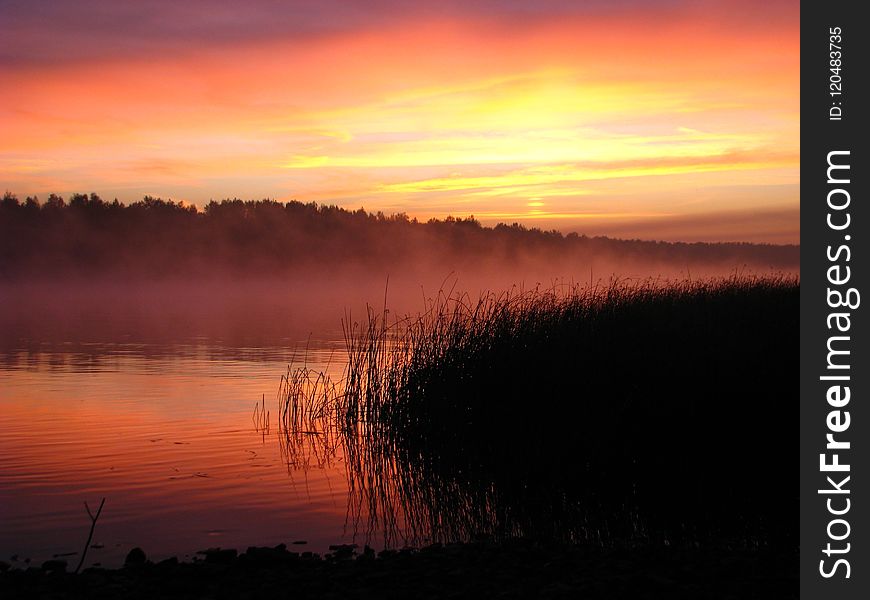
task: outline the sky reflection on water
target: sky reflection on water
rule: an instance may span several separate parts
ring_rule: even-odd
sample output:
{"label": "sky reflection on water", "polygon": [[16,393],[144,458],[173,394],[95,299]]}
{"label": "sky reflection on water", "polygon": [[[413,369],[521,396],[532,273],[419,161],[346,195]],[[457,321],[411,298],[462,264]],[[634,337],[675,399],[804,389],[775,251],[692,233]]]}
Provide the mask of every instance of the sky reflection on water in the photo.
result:
{"label": "sky reflection on water", "polygon": [[83,503],[97,504],[104,495],[107,503],[96,529],[95,543],[105,547],[89,550],[88,563],[118,564],[132,546],[141,546],[153,558],[188,554],[212,546],[237,547],[307,540],[306,548],[322,552],[330,544],[345,541],[346,487],[341,457],[324,468],[297,470],[284,462],[274,435],[256,431],[252,418],[255,403],[265,398],[266,407],[274,412],[279,379],[289,363],[303,361],[318,369],[337,364],[342,341],[288,340],[285,347],[237,348],[207,344],[204,339],[180,344],[140,344],[54,343],[4,350],[0,364],[0,460],[4,466],[0,474],[0,557],[7,561],[13,555],[40,561],[57,554],[81,551],[89,524]]}

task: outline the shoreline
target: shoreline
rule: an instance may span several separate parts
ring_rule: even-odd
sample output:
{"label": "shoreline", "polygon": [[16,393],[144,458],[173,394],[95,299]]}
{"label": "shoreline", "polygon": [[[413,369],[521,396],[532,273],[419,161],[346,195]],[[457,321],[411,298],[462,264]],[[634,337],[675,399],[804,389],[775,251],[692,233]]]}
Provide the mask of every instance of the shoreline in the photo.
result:
{"label": "shoreline", "polygon": [[798,598],[798,548],[677,547],[648,545],[620,548],[604,548],[586,545],[546,544],[521,539],[498,543],[484,542],[427,546],[419,549],[387,550],[377,553],[367,547],[336,545],[326,554],[290,551],[284,543],[274,547],[250,547],[241,554],[232,548],[201,551],[202,559],[181,563],[174,557],[154,564],[139,548],[131,551],[125,567],[117,569],[87,568],[78,574],[68,573],[60,561],[48,561],[42,566],[0,572],[0,595],[7,598],[154,598],[263,598],[277,594],[324,598],[443,598],[447,597],[552,598],[595,597],[618,598],[668,597],[673,598]]}

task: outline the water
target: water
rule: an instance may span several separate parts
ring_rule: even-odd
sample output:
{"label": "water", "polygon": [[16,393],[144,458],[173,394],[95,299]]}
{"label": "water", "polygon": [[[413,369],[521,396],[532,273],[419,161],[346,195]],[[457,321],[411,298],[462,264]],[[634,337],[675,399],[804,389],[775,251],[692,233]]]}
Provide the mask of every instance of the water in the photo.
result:
{"label": "water", "polygon": [[[308,541],[297,549],[322,552],[331,544],[353,541],[353,529],[347,523],[347,482],[340,454],[326,464],[288,464],[278,441],[276,416],[279,381],[291,361],[338,375],[343,364],[341,331],[294,332],[267,313],[239,342],[213,323],[172,334],[158,314],[124,320],[119,310],[96,322],[80,310],[71,310],[60,323],[40,322],[39,329],[6,322],[0,361],[0,559],[39,562],[55,556],[82,551],[90,524],[84,502],[95,510],[103,496],[107,499],[85,564],[120,565],[129,549],[140,545],[154,561],[174,555],[184,558],[208,547],[244,547]],[[254,406],[263,399],[272,414],[270,431],[259,430],[252,419]],[[65,557],[74,567],[79,555]]]}
{"label": "water", "polygon": [[[308,423],[288,437],[279,434],[277,413],[280,378],[290,363],[339,377],[345,362],[342,317],[365,314],[365,301],[382,304],[384,291],[351,286],[317,288],[292,282],[254,285],[38,286],[0,290],[0,560],[42,561],[60,554],[75,566],[91,525],[83,503],[94,507],[107,498],[86,564],[120,565],[129,549],[140,545],[153,561],[175,555],[183,560],[208,547],[238,548],[306,541],[296,549],[322,552],[335,543],[407,544],[525,536],[592,542],[668,539],[674,533],[690,540],[720,538],[719,528],[753,544],[769,527],[792,523],[778,480],[757,472],[703,479],[711,491],[703,503],[671,490],[688,481],[679,470],[663,474],[655,457],[685,463],[681,447],[661,442],[686,440],[685,422],[665,417],[689,401],[704,422],[726,423],[692,448],[697,466],[717,459],[717,471],[740,464],[726,442],[735,436],[756,439],[755,426],[766,419],[744,421],[735,409],[725,422],[717,407],[732,404],[733,386],[747,378],[758,397],[738,394],[745,406],[756,407],[760,397],[786,400],[794,394],[781,386],[795,368],[779,347],[793,347],[797,320],[797,289],[787,309],[762,294],[711,319],[705,309],[687,313],[684,329],[660,329],[673,319],[652,319],[642,336],[620,345],[607,334],[589,360],[602,360],[577,379],[563,376],[583,346],[564,355],[568,363],[544,355],[530,379],[478,379],[477,389],[494,390],[495,411],[474,399],[443,413],[446,434],[373,437],[350,432],[345,439],[311,435]],[[693,375],[703,384],[728,373],[698,405],[672,392],[685,382],[685,373],[675,379],[670,357],[680,349],[726,348],[698,363]],[[640,352],[661,361],[634,360],[636,384],[614,388],[608,365],[625,360],[624,349],[644,342],[657,349],[666,335],[697,341],[672,345],[669,355]],[[415,306],[409,286],[389,298],[395,314],[406,314]],[[683,527],[683,516],[700,505],[709,511],[712,497],[721,512],[697,516],[697,529]],[[500,372],[528,373],[530,357],[510,354],[516,363]],[[269,429],[253,418],[256,404],[272,412]],[[742,317],[728,327],[712,327],[745,310],[760,323]],[[741,496],[763,484],[772,486],[766,495]],[[623,393],[622,402],[587,402]],[[787,446],[770,437],[768,453]],[[690,336],[721,336],[716,345]],[[745,511],[733,510],[735,499],[744,501]],[[613,330],[634,337],[635,327]],[[740,345],[755,354],[726,350]],[[658,483],[669,473],[673,486]],[[453,425],[453,414],[467,415]]]}
{"label": "water", "polygon": [[[364,317],[367,305],[384,306],[385,278],[274,281],[118,282],[0,284],[0,558],[20,567],[28,557],[34,564],[61,554],[74,567],[91,527],[84,503],[95,510],[104,496],[106,501],[86,563],[118,566],[132,547],[141,546],[153,561],[172,556],[188,558],[209,547],[237,548],[307,541],[295,549],[322,552],[334,543],[378,543],[378,533],[361,529],[355,518],[361,511],[348,494],[348,476],[340,447],[326,454],[316,445],[293,448],[289,458],[278,433],[276,392],[289,364],[306,366],[338,378],[345,362],[342,320]],[[424,306],[419,279],[392,277],[389,288],[389,303],[396,313],[410,313]],[[268,434],[255,426],[254,405],[264,401],[272,416]],[[438,275],[425,288],[437,290],[444,277]]]}

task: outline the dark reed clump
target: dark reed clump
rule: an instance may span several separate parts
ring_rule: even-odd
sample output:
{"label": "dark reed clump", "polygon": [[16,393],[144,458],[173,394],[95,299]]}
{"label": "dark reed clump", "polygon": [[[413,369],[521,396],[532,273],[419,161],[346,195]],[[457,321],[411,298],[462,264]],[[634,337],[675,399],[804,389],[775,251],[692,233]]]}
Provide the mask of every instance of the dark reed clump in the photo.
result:
{"label": "dark reed clump", "polygon": [[474,302],[466,295],[438,294],[421,317],[387,323],[387,313],[369,312],[367,323],[346,325],[348,363],[343,381],[328,404],[332,422],[344,444],[352,493],[352,514],[400,542],[520,536],[611,544],[642,542],[683,543],[796,544],[797,470],[792,458],[796,443],[799,282],[794,278],[736,278],[676,283],[614,282],[607,286],[483,295]]}
{"label": "dark reed clump", "polygon": [[334,414],[341,410],[336,384],[324,373],[314,371],[306,366],[293,369],[289,367],[286,374],[282,375],[278,393],[278,436],[282,458],[288,468],[288,473],[297,470],[307,471],[311,467],[319,468],[330,464],[340,445],[340,440],[336,434]]}

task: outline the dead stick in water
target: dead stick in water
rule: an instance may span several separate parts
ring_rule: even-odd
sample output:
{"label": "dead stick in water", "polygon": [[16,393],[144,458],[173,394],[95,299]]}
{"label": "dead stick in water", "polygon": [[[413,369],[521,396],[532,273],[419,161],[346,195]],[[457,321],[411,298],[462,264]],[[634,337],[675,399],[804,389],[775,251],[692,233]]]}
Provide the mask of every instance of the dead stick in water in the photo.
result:
{"label": "dead stick in water", "polygon": [[100,505],[95,515],[92,514],[86,501],[84,504],[87,512],[91,520],[91,528],[85,545],[82,554],[80,561],[74,572],[78,574],[85,560],[87,552],[90,546],[92,539],[96,523],[101,513],[105,500],[105,496],[101,501]]}

